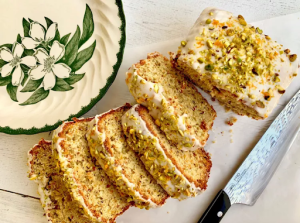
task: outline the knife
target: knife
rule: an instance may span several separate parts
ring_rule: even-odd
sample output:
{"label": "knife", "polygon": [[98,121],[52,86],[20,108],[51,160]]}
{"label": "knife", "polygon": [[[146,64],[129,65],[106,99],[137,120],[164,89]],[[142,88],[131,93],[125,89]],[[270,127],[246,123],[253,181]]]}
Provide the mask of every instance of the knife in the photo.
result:
{"label": "knife", "polygon": [[273,122],[259,141],[224,188],[217,195],[202,216],[198,223],[216,223],[220,222],[230,207],[235,204],[254,205],[257,200],[269,182],[275,172],[286,152],[288,151],[296,137],[300,126],[300,89],[293,97]]}

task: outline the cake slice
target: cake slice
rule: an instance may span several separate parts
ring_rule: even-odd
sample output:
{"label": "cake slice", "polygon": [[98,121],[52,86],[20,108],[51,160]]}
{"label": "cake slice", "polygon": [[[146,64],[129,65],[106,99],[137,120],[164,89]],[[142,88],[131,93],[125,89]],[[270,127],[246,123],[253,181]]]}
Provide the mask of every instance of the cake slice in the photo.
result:
{"label": "cake slice", "polygon": [[126,82],[132,95],[133,95],[137,102],[145,106],[149,109],[150,114],[155,120],[155,122],[167,136],[170,141],[178,148],[184,150],[195,150],[205,145],[209,136],[208,132],[212,127],[216,114],[214,110],[191,83],[178,71],[172,67],[171,61],[159,53],[149,53],[147,59],[141,61],[130,68],[126,75]]}
{"label": "cake slice", "polygon": [[170,144],[165,135],[154,122],[147,109],[141,105],[135,105],[123,115],[122,120],[123,129],[127,137],[128,144],[138,153],[146,168],[164,189],[168,192],[171,197],[181,200],[195,196],[206,189],[211,167],[212,165],[209,154],[201,148],[194,151],[184,151],[176,149]]}
{"label": "cake slice", "polygon": [[260,28],[249,25],[241,15],[236,17],[232,13],[214,8],[208,8],[203,11],[186,38],[181,44],[176,55],[171,55],[172,62],[177,69],[181,71],[200,88],[209,93],[223,105],[240,115],[246,115],[255,119],[266,119],[276,106],[280,98],[290,84],[293,78],[297,75],[298,67],[298,60],[296,54],[291,54],[290,49],[284,49],[282,45],[271,39],[271,37],[264,34]]}
{"label": "cake slice", "polygon": [[131,204],[127,202],[127,198],[120,195],[107,176],[101,167],[96,166],[93,158],[90,153],[86,136],[88,128],[88,124],[93,118],[89,118],[87,119],[74,119],[74,121],[64,123],[54,132],[53,139],[54,154],[61,172],[64,176],[65,182],[72,197],[83,209],[86,215],[95,222],[109,223],[114,222],[116,218],[129,208]]}
{"label": "cake slice", "polygon": [[53,223],[69,222],[84,223],[93,223],[84,214],[82,210],[73,200],[63,181],[63,176],[56,167],[55,159],[52,154],[52,145],[51,141],[45,141],[43,138],[39,143],[32,148],[28,153],[29,178],[35,181],[38,185],[38,191],[41,197],[41,202],[45,212],[48,222]]}
{"label": "cake slice", "polygon": [[120,193],[128,196],[130,201],[133,200],[138,208],[145,208],[147,209],[163,205],[168,197],[168,195],[146,170],[138,155],[130,148],[126,141],[121,122],[122,117],[127,110],[131,108],[130,104],[126,104],[123,106],[109,111],[101,115],[96,116],[90,123],[89,129],[87,136],[91,153],[96,159],[110,179],[117,187]]}

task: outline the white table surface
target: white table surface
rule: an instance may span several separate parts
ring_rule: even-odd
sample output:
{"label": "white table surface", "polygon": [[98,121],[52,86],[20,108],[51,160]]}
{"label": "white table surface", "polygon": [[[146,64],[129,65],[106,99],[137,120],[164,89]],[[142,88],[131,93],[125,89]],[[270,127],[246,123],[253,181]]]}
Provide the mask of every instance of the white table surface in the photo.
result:
{"label": "white table surface", "polygon": [[[127,39],[126,52],[130,51],[130,48],[173,39],[184,36],[205,7],[212,6],[228,10],[236,14],[241,14],[250,22],[252,22],[300,11],[300,0],[290,0],[286,1],[282,0],[217,0],[213,1],[209,0],[164,0],[125,0],[123,1],[127,24]],[[47,222],[37,196],[37,188],[35,184],[27,179],[27,169],[26,165],[27,157],[27,151],[43,137],[49,140],[50,132],[29,136],[24,135],[18,136],[12,136],[0,133],[0,223],[43,223]],[[295,223],[300,221],[289,222],[285,220],[287,216],[295,216],[300,218],[300,214],[295,207],[300,208],[300,201],[298,198],[292,201],[286,195],[291,192],[281,193],[280,198],[274,192],[275,184],[281,184],[283,189],[285,185],[289,184],[289,179],[285,177],[285,170],[296,177],[292,180],[300,181],[300,163],[295,161],[295,168],[286,168],[285,163],[282,164],[270,184],[263,193],[264,198],[269,198],[268,206],[264,207],[264,213],[257,216],[258,208],[262,208],[258,201],[256,205],[252,207],[237,205],[232,208],[224,219],[224,223],[244,222],[247,217],[247,222],[264,223]],[[122,101],[122,96],[115,91],[116,87],[113,86],[106,95],[85,117],[94,115],[98,113],[104,112],[103,108],[108,106],[113,107],[120,104],[112,104],[110,98],[119,96]],[[284,159],[300,160],[300,155],[299,151],[300,144],[293,146]],[[280,206],[281,212],[273,212],[272,206]],[[193,220],[185,219],[187,223],[195,221],[194,217]],[[295,188],[295,193],[299,193],[299,189]],[[236,220],[236,216],[240,216],[240,220]],[[300,137],[298,136],[297,142],[300,142]],[[259,129],[258,132],[263,132],[263,129]],[[287,207],[296,206],[292,209]],[[182,223],[181,222],[172,221],[175,223]]]}

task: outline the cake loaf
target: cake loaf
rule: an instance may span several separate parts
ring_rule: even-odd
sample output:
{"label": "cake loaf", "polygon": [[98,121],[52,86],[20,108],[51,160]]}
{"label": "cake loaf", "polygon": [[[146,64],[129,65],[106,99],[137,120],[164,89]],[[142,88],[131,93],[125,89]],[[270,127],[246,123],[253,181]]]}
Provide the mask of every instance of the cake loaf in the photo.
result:
{"label": "cake loaf", "polygon": [[203,11],[186,38],[181,44],[176,55],[171,54],[172,62],[175,68],[181,71],[200,88],[209,93],[223,105],[240,115],[246,115],[255,119],[262,119],[267,118],[277,104],[279,99],[291,83],[293,77],[297,75],[298,65],[297,54],[291,54],[290,49],[284,49],[282,45],[271,39],[271,37],[264,34],[260,28],[249,25],[241,15],[235,16],[229,12],[212,8],[208,8]]}
{"label": "cake loaf", "polygon": [[212,127],[216,114],[214,110],[191,83],[178,71],[172,67],[171,61],[159,53],[149,53],[147,59],[141,61],[130,68],[126,75],[126,82],[132,95],[133,95],[137,102],[147,107],[151,115],[155,120],[155,122],[166,135],[169,140],[178,148],[186,151],[191,150],[195,150],[205,145],[209,136],[208,132]]}
{"label": "cake loaf", "polygon": [[91,154],[96,159],[110,179],[117,187],[120,193],[128,197],[128,201],[134,201],[136,206],[140,208],[145,208],[147,209],[163,205],[168,197],[168,195],[161,187],[152,176],[148,173],[139,157],[129,146],[126,141],[124,133],[122,128],[121,119],[125,112],[131,108],[130,103],[123,106],[109,111],[101,115],[96,116],[90,123],[87,135]]}
{"label": "cake loaf", "polygon": [[138,153],[146,168],[163,188],[168,192],[171,197],[181,200],[198,195],[202,191],[206,189],[211,167],[212,165],[209,154],[205,152],[202,148],[194,151],[185,151],[176,149],[170,144],[165,135],[154,122],[147,109],[141,105],[135,105],[123,115],[122,120],[123,129],[127,137],[128,144]]}
{"label": "cake loaf", "polygon": [[127,198],[125,196],[121,196],[115,187],[111,182],[101,167],[96,166],[94,158],[91,156],[86,137],[89,122],[92,121],[92,117],[87,119],[74,119],[74,121],[64,123],[54,132],[53,139],[53,148],[56,160],[61,172],[64,176],[65,182],[72,197],[82,208],[85,213],[92,221],[97,222],[109,223],[114,222],[116,218],[129,208],[131,204],[127,202]]}
{"label": "cake loaf", "polygon": [[40,197],[41,202],[45,212],[45,214],[49,223],[73,222],[80,223],[93,223],[84,214],[83,210],[79,207],[75,201],[73,201],[71,196],[63,181],[63,176],[60,172],[56,165],[55,160],[52,154],[52,145],[51,141],[46,141],[42,139],[39,143],[32,148],[28,153],[29,178],[35,181],[38,185],[38,190]]}

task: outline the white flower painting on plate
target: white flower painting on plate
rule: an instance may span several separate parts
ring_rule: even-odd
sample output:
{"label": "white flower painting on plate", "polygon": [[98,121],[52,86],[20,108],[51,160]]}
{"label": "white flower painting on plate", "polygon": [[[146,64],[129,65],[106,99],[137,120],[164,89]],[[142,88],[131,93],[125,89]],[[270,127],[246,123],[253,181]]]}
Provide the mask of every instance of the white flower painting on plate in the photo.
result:
{"label": "white flower painting on plate", "polygon": [[90,39],[94,31],[94,23],[92,11],[87,4],[83,22],[83,29],[82,34],[78,25],[76,31],[72,37],[70,33],[61,37],[58,28],[58,24],[46,17],[47,28],[37,21],[23,19],[24,37],[17,35],[17,41],[13,44],[5,44],[0,46],[0,86],[6,86],[7,92],[12,101],[18,102],[17,93],[18,88],[22,86],[21,92],[32,92],[32,95],[24,102],[19,105],[24,106],[35,104],[47,98],[51,91],[69,91],[73,89],[73,85],[84,77],[85,74],[75,74],[84,64],[90,60],[96,47],[96,40],[88,47],[78,52],[80,47]]}

